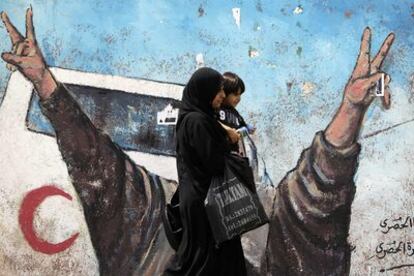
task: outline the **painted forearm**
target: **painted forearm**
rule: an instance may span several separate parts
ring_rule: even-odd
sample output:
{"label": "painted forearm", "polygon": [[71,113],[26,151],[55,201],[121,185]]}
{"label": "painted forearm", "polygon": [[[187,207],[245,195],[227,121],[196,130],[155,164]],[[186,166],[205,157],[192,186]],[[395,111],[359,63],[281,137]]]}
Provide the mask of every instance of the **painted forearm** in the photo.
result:
{"label": "painted forearm", "polygon": [[340,148],[347,147],[357,142],[365,112],[365,110],[362,106],[355,105],[344,99],[336,114],[326,129],[324,134],[328,142],[336,147]]}
{"label": "painted forearm", "polygon": [[58,86],[57,82],[52,74],[48,68],[44,72],[40,81],[33,81],[34,86],[39,96],[42,100],[45,100],[49,98],[57,88]]}

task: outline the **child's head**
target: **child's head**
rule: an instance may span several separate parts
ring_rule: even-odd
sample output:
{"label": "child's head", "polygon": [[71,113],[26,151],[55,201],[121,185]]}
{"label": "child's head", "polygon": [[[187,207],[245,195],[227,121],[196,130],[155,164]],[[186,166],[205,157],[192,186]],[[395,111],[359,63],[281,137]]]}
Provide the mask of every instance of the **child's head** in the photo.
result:
{"label": "child's head", "polygon": [[223,88],[226,95],[226,97],[223,102],[224,107],[225,106],[230,106],[235,108],[240,101],[241,95],[245,90],[245,86],[243,81],[237,74],[230,72],[225,72],[223,75],[224,79],[223,84]]}

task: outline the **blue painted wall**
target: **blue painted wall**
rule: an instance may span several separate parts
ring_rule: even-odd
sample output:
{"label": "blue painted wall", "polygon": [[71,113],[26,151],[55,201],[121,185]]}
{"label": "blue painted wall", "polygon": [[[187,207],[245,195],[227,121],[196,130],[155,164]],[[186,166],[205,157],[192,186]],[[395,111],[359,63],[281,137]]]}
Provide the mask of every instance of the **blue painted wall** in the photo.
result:
{"label": "blue painted wall", "polygon": [[[24,10],[32,3],[35,15],[34,21],[39,42],[49,65],[100,73],[147,78],[165,81],[185,83],[196,67],[196,55],[202,53],[206,65],[221,71],[232,70],[239,74],[247,84],[247,90],[239,107],[245,116],[258,125],[258,137],[262,147],[275,147],[290,137],[302,134],[289,148],[292,158],[288,158],[287,165],[270,166],[275,177],[281,176],[293,163],[301,149],[295,143],[305,146],[309,143],[313,133],[327,124],[341,98],[341,92],[354,65],[363,28],[368,25],[373,29],[373,50],[377,49],[388,32],[394,31],[398,37],[385,67],[393,77],[393,86],[401,87],[405,97],[410,93],[410,84],[413,34],[409,28],[414,22],[414,10],[410,1],[399,1],[393,4],[389,1],[275,1],[52,1],[4,1],[0,2],[0,10],[5,10],[20,29],[24,28]],[[2,31],[0,35],[0,49],[5,52],[11,47],[6,32]],[[0,92],[4,91],[9,73],[3,65],[0,71]],[[241,9],[240,29],[236,24],[231,11],[235,6]],[[282,150],[271,149],[266,155],[277,155],[284,154]],[[253,49],[258,51],[258,56],[250,57],[248,52]],[[368,115],[374,116],[376,107]],[[401,96],[394,93],[394,98]]]}

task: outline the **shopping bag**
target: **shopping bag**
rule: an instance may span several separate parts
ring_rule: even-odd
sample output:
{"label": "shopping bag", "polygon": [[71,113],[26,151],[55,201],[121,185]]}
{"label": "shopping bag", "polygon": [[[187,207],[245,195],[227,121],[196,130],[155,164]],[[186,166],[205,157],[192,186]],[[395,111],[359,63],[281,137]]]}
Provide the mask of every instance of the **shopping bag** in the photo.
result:
{"label": "shopping bag", "polygon": [[246,158],[234,155],[228,155],[225,159],[225,168],[223,176],[213,176],[205,201],[205,206],[207,215],[216,245],[224,241],[229,240],[244,233],[254,229],[268,222],[268,218],[256,192],[252,173]]}

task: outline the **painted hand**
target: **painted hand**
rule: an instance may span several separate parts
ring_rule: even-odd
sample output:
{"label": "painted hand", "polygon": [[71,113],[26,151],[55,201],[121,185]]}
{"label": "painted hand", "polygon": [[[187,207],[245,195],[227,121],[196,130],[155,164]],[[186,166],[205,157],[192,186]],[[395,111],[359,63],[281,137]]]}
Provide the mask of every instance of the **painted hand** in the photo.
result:
{"label": "painted hand", "polygon": [[56,87],[56,83],[46,64],[40,49],[37,44],[34,29],[32,17],[33,17],[32,8],[28,8],[26,14],[26,37],[23,37],[21,34],[10,21],[5,11],[1,13],[1,18],[9,34],[12,44],[12,51],[3,53],[1,56],[4,61],[8,63],[7,67],[12,70],[18,70],[30,81],[34,84],[41,97],[45,98],[53,92]]}
{"label": "painted hand", "polygon": [[[362,38],[359,55],[353,72],[345,88],[344,95],[344,101],[347,101],[353,105],[367,109],[375,97],[374,90],[378,81],[380,80],[383,73],[381,69],[382,64],[390,49],[395,37],[394,33],[390,33],[385,40],[375,57],[371,60],[370,52],[371,42],[371,30],[367,27],[364,31]],[[384,96],[382,97],[383,105],[387,110],[390,106],[390,93],[388,85],[392,79],[386,74],[384,81]]]}
{"label": "painted hand", "polygon": [[42,54],[36,42],[32,20],[32,11],[30,7],[26,14],[26,37],[23,37],[10,21],[5,11],[1,13],[1,18],[10,36],[12,44],[12,52],[2,53],[2,58],[9,64],[14,65],[17,69],[23,73],[23,75],[33,82],[39,82],[44,74],[46,67]]}

